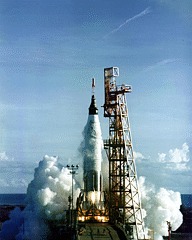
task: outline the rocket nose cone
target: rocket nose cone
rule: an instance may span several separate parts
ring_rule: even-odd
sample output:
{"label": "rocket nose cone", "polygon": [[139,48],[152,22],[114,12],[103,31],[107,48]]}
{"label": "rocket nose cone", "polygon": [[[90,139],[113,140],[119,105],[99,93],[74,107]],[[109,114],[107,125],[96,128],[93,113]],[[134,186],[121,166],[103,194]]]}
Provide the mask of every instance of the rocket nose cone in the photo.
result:
{"label": "rocket nose cone", "polygon": [[96,105],[96,102],[95,97],[93,94],[92,97],[91,103],[89,109],[89,115],[99,114],[98,113],[98,109]]}

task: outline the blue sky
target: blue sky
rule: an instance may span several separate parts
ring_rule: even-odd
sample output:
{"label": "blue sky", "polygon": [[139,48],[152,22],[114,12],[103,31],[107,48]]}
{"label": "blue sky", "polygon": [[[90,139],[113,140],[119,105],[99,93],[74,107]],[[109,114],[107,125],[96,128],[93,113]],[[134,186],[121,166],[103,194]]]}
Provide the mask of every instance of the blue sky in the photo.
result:
{"label": "blue sky", "polygon": [[171,190],[192,194],[191,181],[192,138],[191,127],[191,87],[192,63],[191,59],[192,19],[192,4],[190,0],[179,1],[163,0],[98,1],[26,0],[2,0],[0,10],[0,149],[0,192],[25,192],[28,184],[33,178],[34,169],[44,155],[59,156],[61,163],[78,162],[77,150],[82,140],[82,132],[87,120],[91,94],[91,78],[96,78],[96,97],[101,125],[103,139],[108,138],[108,119],[103,118],[104,91],[103,68],[115,66],[120,68],[120,76],[116,79],[118,85],[123,83],[132,85],[133,92],[127,95],[127,101],[138,175],[146,176],[146,180],[153,183],[158,187],[164,187]]}

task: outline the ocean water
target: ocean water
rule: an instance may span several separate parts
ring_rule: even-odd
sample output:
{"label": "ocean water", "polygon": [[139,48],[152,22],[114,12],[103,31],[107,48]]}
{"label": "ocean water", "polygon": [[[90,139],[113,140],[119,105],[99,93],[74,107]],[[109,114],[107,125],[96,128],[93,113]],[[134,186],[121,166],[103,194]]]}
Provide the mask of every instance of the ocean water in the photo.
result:
{"label": "ocean water", "polygon": [[0,205],[25,205],[25,200],[26,194],[0,194]]}
{"label": "ocean water", "polygon": [[[26,194],[0,194],[0,205],[25,205],[25,200]],[[192,208],[192,194],[181,194],[181,197],[182,203],[185,207],[189,207]]]}
{"label": "ocean water", "polygon": [[181,194],[181,198],[182,204],[183,205],[186,207],[188,207],[192,208],[192,194]]}

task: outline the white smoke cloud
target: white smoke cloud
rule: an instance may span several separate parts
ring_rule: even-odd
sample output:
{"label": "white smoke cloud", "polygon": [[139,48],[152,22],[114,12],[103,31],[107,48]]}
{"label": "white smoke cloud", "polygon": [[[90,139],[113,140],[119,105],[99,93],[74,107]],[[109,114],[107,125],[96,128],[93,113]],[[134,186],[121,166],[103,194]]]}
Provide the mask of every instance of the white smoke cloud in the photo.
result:
{"label": "white smoke cloud", "polygon": [[[57,162],[58,158],[54,157],[45,156],[43,160],[39,162],[39,166],[35,170],[34,178],[28,186],[27,193],[26,201],[26,205],[25,209],[21,213],[20,209],[16,208],[12,211],[10,216],[10,220],[3,223],[2,227],[2,231],[0,233],[0,238],[3,240],[11,240],[13,235],[17,240],[23,239],[36,240],[42,240],[47,239],[47,234],[49,234],[49,228],[47,222],[49,220],[58,220],[65,219],[65,214],[68,207],[68,197],[71,193],[72,178],[69,172],[69,170]],[[74,179],[74,200],[78,195],[80,190],[76,187],[76,183]]]}
{"label": "white smoke cloud", "polygon": [[166,164],[166,166],[165,167],[172,170],[186,171],[190,170],[190,167],[186,165],[189,161],[189,159],[187,155],[189,151],[189,148],[186,142],[182,145],[182,149],[170,149],[168,153],[168,154],[163,153],[159,154],[161,153],[157,154],[159,155],[158,161]]}
{"label": "white smoke cloud", "polygon": [[104,36],[103,38],[105,38],[109,36],[109,35],[114,33],[118,31],[122,27],[129,22],[145,15],[146,14],[150,13],[151,11],[149,7],[145,9],[145,10],[131,18],[130,18],[123,23],[117,28],[112,31]]}
{"label": "white smoke cloud", "polygon": [[142,207],[145,211],[146,215],[144,219],[145,227],[154,231],[155,240],[163,240],[162,236],[167,236],[168,234],[168,229],[167,222],[168,220],[171,224],[172,228],[173,231],[177,229],[182,224],[183,218],[183,217],[179,209],[180,209],[181,201],[180,193],[178,192],[171,191],[164,188],[160,188],[157,192],[154,185],[150,184],[145,181],[145,177],[140,177],[138,183],[139,183],[139,187],[141,199]]}
{"label": "white smoke cloud", "polygon": [[[68,197],[71,193],[72,178],[69,172],[69,170],[58,163],[58,157],[53,157],[45,156],[43,160],[39,162],[39,166],[35,170],[34,178],[28,186],[26,202],[26,208],[21,212],[20,208],[16,208],[11,213],[10,220],[3,223],[2,230],[0,233],[0,239],[5,240],[12,239],[14,236],[16,240],[26,239],[33,240],[41,240],[46,239],[50,231],[47,222],[51,220],[60,220],[65,219],[66,211],[68,207]],[[156,191],[154,186],[146,183],[144,177],[139,177],[139,183],[141,200],[143,209],[143,213],[145,217],[145,225],[147,228],[154,229],[156,240],[161,240],[163,235],[167,235],[167,221],[171,222],[173,230],[177,229],[182,224],[182,215],[179,210],[181,202],[180,193],[171,191],[161,188],[157,191]],[[103,140],[102,142],[100,125],[98,117],[89,117],[83,133],[84,139],[81,144],[80,151],[84,157],[98,159],[102,159]],[[163,153],[159,154],[159,163],[173,164],[172,163],[179,165],[188,162],[187,154],[189,150],[186,142],[179,151],[179,149],[170,150],[168,155]],[[108,162],[106,157],[103,163],[103,175],[108,183]],[[78,195],[80,190],[78,189],[76,181],[74,179],[74,200]],[[141,154],[137,152],[134,152],[135,158],[142,160],[146,158]],[[83,172],[81,168],[81,174],[78,174],[82,176]]]}
{"label": "white smoke cloud", "polygon": [[[10,220],[3,223],[2,230],[0,233],[0,238],[3,240],[11,240],[13,237],[17,240],[26,239],[33,240],[42,240],[47,239],[47,236],[50,232],[47,221],[65,220],[66,211],[68,208],[68,198],[71,193],[72,177],[68,169],[59,164],[57,157],[53,157],[45,156],[43,160],[39,162],[39,166],[35,169],[34,178],[28,186],[25,209],[21,212],[20,208],[16,208],[11,213]],[[83,157],[89,160],[96,159],[96,164],[100,167],[100,165],[97,161],[102,161],[102,155],[103,143],[101,135],[101,130],[98,115],[93,115],[88,117],[88,120],[83,132],[83,136],[84,138],[79,149]],[[76,198],[78,197],[80,190],[77,186],[77,182],[73,179],[74,189],[74,205],[76,202]],[[78,171],[79,172],[78,177],[81,185],[82,183],[83,170],[81,166]],[[7,160],[5,153],[2,153],[2,158]],[[21,183],[24,184],[23,180]]]}

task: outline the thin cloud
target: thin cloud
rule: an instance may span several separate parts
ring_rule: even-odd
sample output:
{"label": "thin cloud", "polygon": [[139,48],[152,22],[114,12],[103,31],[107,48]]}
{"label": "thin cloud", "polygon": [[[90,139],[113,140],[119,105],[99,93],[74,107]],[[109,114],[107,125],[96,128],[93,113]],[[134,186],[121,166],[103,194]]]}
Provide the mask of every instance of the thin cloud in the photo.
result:
{"label": "thin cloud", "polygon": [[134,158],[136,159],[140,159],[138,160],[142,159],[146,159],[145,158],[142,154],[138,152],[134,152]]}
{"label": "thin cloud", "polygon": [[10,186],[17,188],[22,187],[27,187],[28,185],[28,183],[24,180],[26,179],[14,179],[16,180],[12,180],[9,185]]}
{"label": "thin cloud", "polygon": [[182,60],[178,58],[174,58],[172,59],[164,59],[164,60],[153,65],[149,66],[145,69],[143,70],[146,72],[153,71],[151,70],[155,69],[159,67],[162,67],[163,66],[171,63],[183,61]]}
{"label": "thin cloud", "polygon": [[120,30],[120,28],[121,28],[125,25],[131,21],[143,16],[151,12],[150,7],[146,8],[145,10],[131,18],[127,20],[123,23],[117,28],[105,35],[103,38],[105,38],[111,34],[112,34]]}
{"label": "thin cloud", "polygon": [[150,160],[150,156],[147,157],[142,154],[143,153],[137,152],[133,151],[135,152],[133,152],[134,158],[137,162],[137,163],[141,162],[139,163],[143,162],[148,163]]}
{"label": "thin cloud", "polygon": [[172,150],[171,148],[168,153],[168,154],[163,153],[159,154],[161,153],[157,154],[159,155],[158,161],[164,163],[165,163],[165,168],[167,168],[173,170],[186,171],[190,170],[190,167],[186,165],[189,161],[189,159],[187,155],[189,151],[189,148],[186,142],[182,145],[182,149],[177,149],[177,148]]}
{"label": "thin cloud", "polygon": [[50,109],[51,107],[49,103],[49,105],[47,104],[43,106],[35,106],[29,105],[23,106],[20,104],[21,105],[17,104],[18,105],[12,104],[1,104],[0,102],[0,109],[3,110],[35,110]]}
{"label": "thin cloud", "polygon": [[7,181],[3,180],[5,179],[0,179],[0,183],[1,187],[9,187],[10,186]]}
{"label": "thin cloud", "polygon": [[6,152],[2,152],[1,154],[0,152],[0,161],[12,161],[13,159],[14,158],[11,159],[10,160],[6,154]]}

